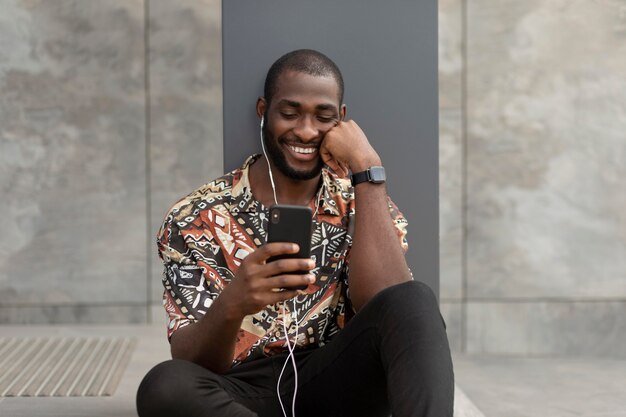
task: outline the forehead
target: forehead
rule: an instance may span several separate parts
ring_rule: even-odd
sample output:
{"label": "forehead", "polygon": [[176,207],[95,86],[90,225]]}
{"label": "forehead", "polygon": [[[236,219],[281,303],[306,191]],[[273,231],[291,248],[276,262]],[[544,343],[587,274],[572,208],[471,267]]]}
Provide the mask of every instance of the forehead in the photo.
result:
{"label": "forehead", "polygon": [[272,98],[272,102],[277,102],[284,100],[296,101],[303,104],[328,104],[339,105],[339,87],[335,79],[331,76],[319,76],[293,71],[286,71],[279,75],[276,84],[276,92]]}

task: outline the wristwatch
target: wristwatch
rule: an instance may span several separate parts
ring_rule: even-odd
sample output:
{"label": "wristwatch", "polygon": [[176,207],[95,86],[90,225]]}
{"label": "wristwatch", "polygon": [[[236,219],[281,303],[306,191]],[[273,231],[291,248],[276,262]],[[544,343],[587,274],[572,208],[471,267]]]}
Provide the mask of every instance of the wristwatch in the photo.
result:
{"label": "wristwatch", "polygon": [[351,175],[351,179],[352,187],[360,183],[368,181],[368,182],[376,184],[384,183],[386,179],[385,171],[384,167],[380,166],[373,166],[362,172],[354,173]]}

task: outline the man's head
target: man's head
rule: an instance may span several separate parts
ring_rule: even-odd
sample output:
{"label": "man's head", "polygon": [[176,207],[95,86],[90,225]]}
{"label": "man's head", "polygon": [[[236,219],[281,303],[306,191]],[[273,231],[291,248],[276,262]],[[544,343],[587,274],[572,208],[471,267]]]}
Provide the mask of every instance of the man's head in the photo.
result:
{"label": "man's head", "polygon": [[319,146],[325,134],[329,130],[345,117],[346,106],[342,104],[343,98],[343,78],[336,64],[324,55],[316,51],[303,49],[294,51],[282,56],[270,67],[265,81],[264,96],[257,99],[257,115],[264,118],[263,136],[268,155],[273,165],[283,174],[291,179],[304,180],[315,178],[319,174],[323,164],[318,151]]}
{"label": "man's head", "polygon": [[336,64],[329,58],[325,55],[317,51],[309,49],[301,49],[287,53],[274,62],[267,73],[264,85],[264,97],[269,106],[277,88],[277,82],[281,74],[288,71],[298,72],[320,77],[331,77],[335,79],[338,87],[338,105],[343,104],[344,86],[342,74]]}

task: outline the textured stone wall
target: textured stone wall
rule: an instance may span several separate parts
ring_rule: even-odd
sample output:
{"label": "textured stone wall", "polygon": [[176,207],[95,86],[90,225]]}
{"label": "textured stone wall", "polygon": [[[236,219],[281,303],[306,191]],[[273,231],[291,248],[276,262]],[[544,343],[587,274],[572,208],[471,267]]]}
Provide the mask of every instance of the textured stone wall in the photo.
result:
{"label": "textured stone wall", "polygon": [[[151,107],[150,130],[151,176],[150,245],[151,269],[149,273],[153,278],[149,285],[150,300],[160,300],[163,292],[161,281],[162,264],[157,255],[154,238],[165,214],[176,201],[208,181],[223,174],[221,44],[221,0],[187,0],[183,2],[167,0],[149,0],[150,86],[150,103]],[[160,305],[157,310],[160,318],[165,313]]]}
{"label": "textured stone wall", "polygon": [[571,354],[604,355],[626,357],[626,216],[626,7],[625,1],[532,1],[440,0],[441,166],[441,202],[442,302],[456,350],[528,355]]}
{"label": "textured stone wall", "polygon": [[461,0],[439,0],[439,162],[440,170],[439,174],[440,192],[439,204],[440,216],[440,302],[442,313],[446,321],[449,340],[452,349],[456,351],[462,350],[463,340],[463,309],[464,305],[463,272],[464,225],[463,206],[464,151],[463,136],[464,111],[462,86],[464,82],[463,78],[464,62],[462,51],[462,39],[463,35],[462,18],[463,10]]}
{"label": "textured stone wall", "polygon": [[154,236],[164,213],[174,201],[221,172],[221,69],[220,2],[216,0],[197,1],[81,0],[30,1],[0,0],[0,219],[0,323],[144,322],[149,319],[149,306],[160,299],[160,267],[156,260]]}

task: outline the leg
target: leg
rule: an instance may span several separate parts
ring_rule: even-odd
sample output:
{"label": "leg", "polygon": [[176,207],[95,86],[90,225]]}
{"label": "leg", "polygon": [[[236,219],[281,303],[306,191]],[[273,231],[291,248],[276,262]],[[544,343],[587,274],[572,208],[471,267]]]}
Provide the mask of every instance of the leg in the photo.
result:
{"label": "leg", "polygon": [[301,361],[297,416],[388,416],[391,409],[394,417],[451,417],[453,413],[454,380],[451,360],[445,328],[434,294],[427,285],[417,282],[410,282],[394,286],[382,291],[369,302],[328,345],[316,350]]}
{"label": "leg", "polygon": [[388,294],[381,294],[383,299],[379,301],[383,306],[378,314],[382,315],[379,329],[383,343],[381,347],[383,364],[386,369],[390,388],[389,396],[395,416],[453,416],[454,378],[451,357],[444,322],[441,316],[435,295],[427,285],[419,282],[408,282],[388,289]]}
{"label": "leg", "polygon": [[[137,394],[137,409],[140,417],[173,417],[177,416],[194,417],[247,417],[268,415],[274,415],[277,402],[275,393],[269,388],[263,389],[264,380],[273,377],[271,361],[260,360],[250,366],[240,365],[226,375],[218,375],[205,368],[191,362],[176,359],[164,362],[156,366],[144,377]],[[235,374],[245,377],[240,379]]]}

